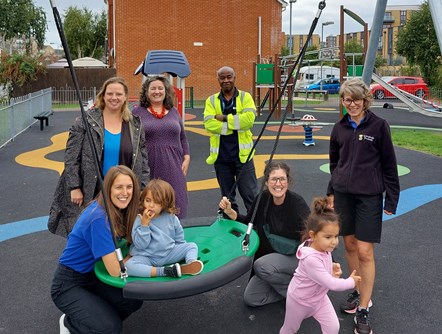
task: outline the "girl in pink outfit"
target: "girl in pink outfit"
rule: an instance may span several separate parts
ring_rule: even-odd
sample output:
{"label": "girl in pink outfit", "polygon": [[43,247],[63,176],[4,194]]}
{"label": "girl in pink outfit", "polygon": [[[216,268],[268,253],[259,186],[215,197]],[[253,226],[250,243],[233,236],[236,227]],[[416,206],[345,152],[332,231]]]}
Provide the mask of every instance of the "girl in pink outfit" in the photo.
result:
{"label": "girl in pink outfit", "polygon": [[327,294],[328,290],[339,291],[353,289],[357,283],[361,280],[360,276],[356,276],[356,271],[353,271],[350,277],[346,279],[339,278],[342,273],[339,263],[332,263],[331,253],[338,244],[339,230],[339,218],[329,206],[326,197],[314,198],[312,212],[307,219],[306,227],[303,237],[304,242],[298,247],[297,256],[299,263],[288,288],[286,303],[286,310],[284,323],[279,334],[292,334],[297,332],[303,320],[312,316],[319,322],[323,333],[330,334],[339,332],[339,321],[333,306]]}

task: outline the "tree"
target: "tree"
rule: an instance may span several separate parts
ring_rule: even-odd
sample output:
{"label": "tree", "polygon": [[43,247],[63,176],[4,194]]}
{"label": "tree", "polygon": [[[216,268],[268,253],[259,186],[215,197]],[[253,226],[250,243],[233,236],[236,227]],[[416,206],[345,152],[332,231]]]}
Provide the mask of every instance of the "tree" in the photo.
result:
{"label": "tree", "polygon": [[38,74],[46,73],[46,68],[42,61],[43,55],[35,56],[24,54],[15,53],[11,55],[2,52],[0,59],[0,84],[6,87],[10,87],[14,83],[20,86],[28,82],[36,80]]}
{"label": "tree", "polygon": [[396,50],[398,54],[407,58],[407,62],[412,66],[417,65],[420,69],[425,80],[430,86],[438,83],[441,64],[441,54],[428,3],[426,0],[421,6],[419,11],[415,12],[407,23],[398,33],[397,37]]}
{"label": "tree", "polygon": [[46,15],[43,8],[35,6],[32,0],[0,0],[0,37],[3,42],[8,42],[11,44],[20,39],[24,40],[25,46],[25,50],[28,55],[31,49],[32,40],[35,40],[40,48],[42,48],[44,44],[46,30],[47,26]]}
{"label": "tree", "polygon": [[94,14],[86,8],[80,9],[76,7],[69,7],[65,12],[63,25],[64,27],[64,31],[71,54],[74,59],[79,58],[86,57],[102,58],[104,54],[104,47],[107,31],[107,16],[104,11],[99,14]]}

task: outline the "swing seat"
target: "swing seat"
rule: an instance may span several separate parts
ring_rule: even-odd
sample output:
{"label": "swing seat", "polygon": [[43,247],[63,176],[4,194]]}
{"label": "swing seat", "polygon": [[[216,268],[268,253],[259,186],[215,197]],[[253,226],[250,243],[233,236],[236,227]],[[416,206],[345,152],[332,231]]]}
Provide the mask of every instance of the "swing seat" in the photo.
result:
{"label": "swing seat", "polygon": [[[249,250],[245,255],[242,249],[242,242],[247,230],[247,225],[238,222],[225,219],[221,219],[208,226],[196,226],[184,228],[185,241],[194,242],[198,245],[198,259],[204,263],[203,271],[199,275],[193,276],[184,275],[180,278],[162,277],[128,277],[125,281],[119,277],[110,276],[101,260],[95,264],[95,273],[102,282],[112,286],[122,288],[124,297],[133,299],[152,300],[161,300],[172,299],[190,296],[215,289],[232,281],[251,270],[254,255],[259,245],[259,238],[253,229],[250,235]],[[120,247],[125,257],[128,251],[128,246],[125,240],[121,240]]]}

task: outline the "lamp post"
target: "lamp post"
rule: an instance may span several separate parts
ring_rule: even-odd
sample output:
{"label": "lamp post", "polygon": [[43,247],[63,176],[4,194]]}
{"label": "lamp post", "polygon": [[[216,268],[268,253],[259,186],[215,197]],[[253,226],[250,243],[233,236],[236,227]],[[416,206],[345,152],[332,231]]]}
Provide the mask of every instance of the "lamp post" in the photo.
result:
{"label": "lamp post", "polygon": [[322,22],[321,37],[321,47],[322,45],[321,50],[325,45],[323,41],[323,34],[324,26],[331,25],[335,23],[332,21],[325,21],[327,22]]}
{"label": "lamp post", "polygon": [[[332,21],[325,21],[327,22],[322,22],[321,29],[321,39],[320,50],[323,48],[324,48],[325,45],[323,41],[323,34],[324,26],[331,25],[335,23]],[[321,69],[320,74],[321,72],[321,79],[320,88],[322,91],[322,79],[323,75],[322,68],[323,64],[322,57],[323,59],[322,52],[321,50],[320,52],[321,64]]]}
{"label": "lamp post", "polygon": [[289,55],[292,55],[293,53],[293,43],[292,28],[292,4],[297,2],[297,0],[289,0],[290,6],[290,15],[289,32],[289,37],[291,42],[290,43],[289,51]]}

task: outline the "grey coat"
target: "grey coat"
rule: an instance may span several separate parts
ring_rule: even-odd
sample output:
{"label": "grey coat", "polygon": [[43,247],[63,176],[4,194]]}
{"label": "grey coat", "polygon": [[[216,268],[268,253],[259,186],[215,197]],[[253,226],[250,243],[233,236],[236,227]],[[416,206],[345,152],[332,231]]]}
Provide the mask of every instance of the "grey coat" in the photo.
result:
{"label": "grey coat", "polygon": [[[86,205],[94,198],[97,186],[97,175],[94,158],[83,123],[82,117],[77,117],[73,125],[70,129],[65,154],[65,168],[58,182],[50,210],[48,224],[48,228],[50,232],[66,237],[72,229],[75,223],[77,218]],[[132,169],[140,182],[141,189],[145,187],[149,180],[149,172],[147,152],[145,148],[145,134],[138,116],[133,115],[129,125],[133,148]],[[99,109],[94,109],[87,112],[87,119],[91,134],[98,157],[101,168],[104,142],[104,125],[102,113]],[[71,198],[70,191],[78,188],[82,189],[83,195],[83,205],[80,207],[71,202]]]}

